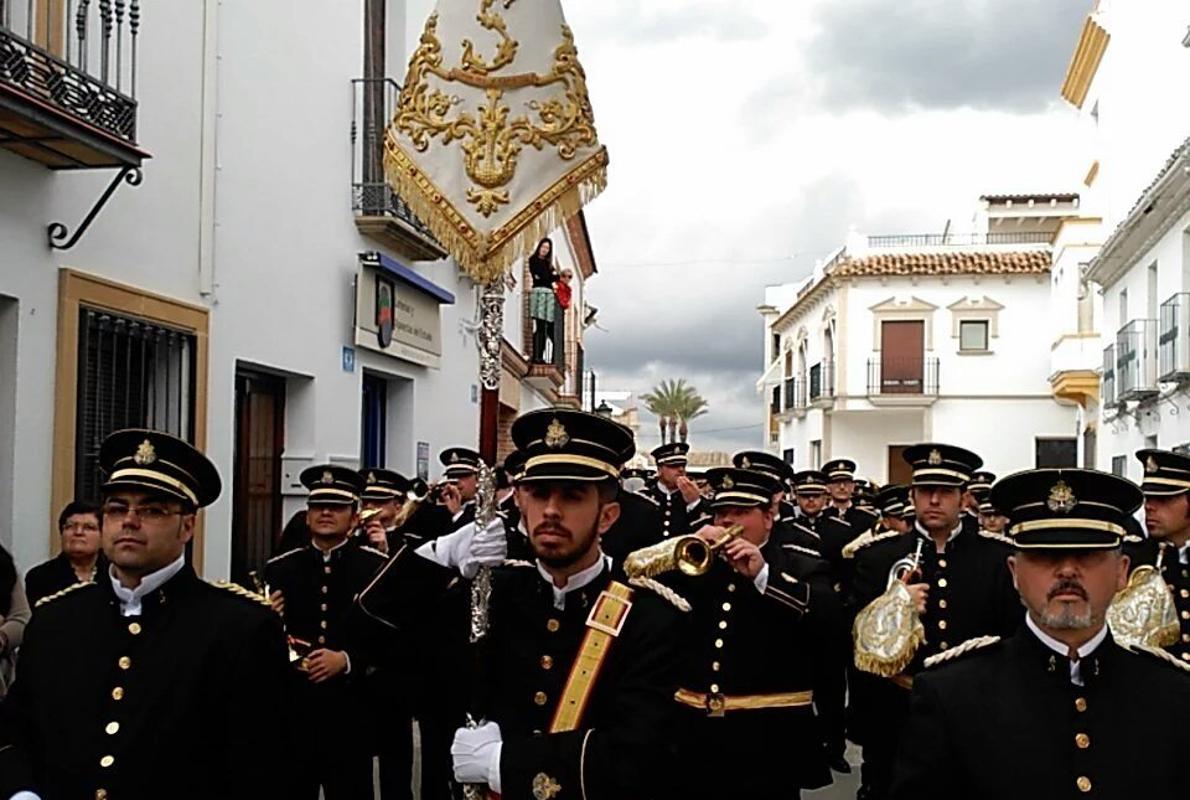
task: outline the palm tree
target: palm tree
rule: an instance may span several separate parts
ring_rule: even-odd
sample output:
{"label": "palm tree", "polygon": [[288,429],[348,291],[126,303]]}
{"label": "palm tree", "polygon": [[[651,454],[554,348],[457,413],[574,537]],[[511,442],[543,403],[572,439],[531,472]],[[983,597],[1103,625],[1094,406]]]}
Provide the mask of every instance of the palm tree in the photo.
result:
{"label": "palm tree", "polygon": [[682,442],[686,442],[688,435],[688,422],[707,413],[708,403],[697,391],[694,387],[686,384],[685,379],[664,380],[650,392],[640,395],[649,411],[658,416],[664,443],[667,430],[670,441],[674,441],[679,435]]}

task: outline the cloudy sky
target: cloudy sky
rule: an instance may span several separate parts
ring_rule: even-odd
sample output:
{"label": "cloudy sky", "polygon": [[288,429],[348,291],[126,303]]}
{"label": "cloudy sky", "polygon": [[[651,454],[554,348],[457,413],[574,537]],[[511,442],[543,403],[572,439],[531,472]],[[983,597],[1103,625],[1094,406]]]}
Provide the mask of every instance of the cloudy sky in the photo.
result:
{"label": "cloudy sky", "polygon": [[[600,273],[590,284],[588,300],[600,308],[599,329],[588,331],[587,351],[602,388],[646,391],[663,378],[687,377],[709,400],[711,412],[692,424],[692,441],[697,448],[731,450],[762,444],[763,400],[754,389],[761,371],[763,327],[756,309],[768,284],[798,280],[841,242],[852,224],[864,233],[939,232],[949,218],[962,230],[982,193],[1077,189],[1076,163],[1068,145],[1075,114],[1057,95],[1090,0],[798,0],[574,0],[564,3],[585,66],[599,131],[613,159],[608,190],[586,211]],[[641,445],[656,445],[655,425],[646,417]]]}

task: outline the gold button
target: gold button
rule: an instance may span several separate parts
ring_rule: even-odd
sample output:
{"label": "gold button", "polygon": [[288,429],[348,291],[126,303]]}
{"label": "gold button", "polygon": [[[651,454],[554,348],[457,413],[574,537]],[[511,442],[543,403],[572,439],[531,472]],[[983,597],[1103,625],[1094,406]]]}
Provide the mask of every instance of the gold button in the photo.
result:
{"label": "gold button", "polygon": [[735,592],[736,590],[736,586],[734,583],[730,583],[726,589],[730,592]]}
{"label": "gold button", "polygon": [[713,683],[710,686],[710,693],[718,693],[720,690],[719,684]]}
{"label": "gold button", "polygon": [[1190,634],[1183,634],[1182,637],[1182,641],[1188,643],[1190,643]]}
{"label": "gold button", "polygon": [[947,578],[938,578],[937,584],[939,587],[944,588],[948,585]]}
{"label": "gold button", "polygon": [[99,763],[101,767],[106,768],[111,767],[114,763],[115,760],[113,756],[109,755],[106,755],[101,758]]}
{"label": "gold button", "polygon": [[711,665],[712,671],[718,672],[721,668],[720,662],[714,661]]}
{"label": "gold button", "polygon": [[723,620],[722,620],[718,623],[718,626],[721,630],[725,630],[728,626],[727,621]]}
{"label": "gold button", "polygon": [[550,632],[557,632],[560,628],[560,620],[552,618],[547,621],[547,630]]}
{"label": "gold button", "polygon": [[325,566],[324,567],[324,573],[327,574],[331,574],[332,568],[331,570],[331,566],[327,565]]}
{"label": "gold button", "polygon": [[128,670],[131,666],[131,658],[127,656],[123,656],[119,658],[118,663],[119,668],[123,670]]}
{"label": "gold button", "polygon": [[732,607],[730,602],[724,602],[722,605],[722,610],[726,612],[730,612]]}
{"label": "gold button", "polygon": [[946,599],[939,599],[938,605],[940,609],[945,609],[948,607],[948,603]]}
{"label": "gold button", "polygon": [[118,686],[112,689],[111,695],[113,699],[117,701],[121,700],[124,696],[124,689]]}
{"label": "gold button", "polygon": [[1190,652],[1184,652],[1180,655],[1183,660],[1190,661]]}
{"label": "gold button", "polygon": [[320,623],[320,628],[324,630],[328,629],[327,628],[327,621],[325,620],[321,620]]}
{"label": "gold button", "polygon": [[324,586],[321,586],[321,593],[323,594],[327,594],[328,592],[328,588],[326,585],[322,585]]}
{"label": "gold button", "polygon": [[1182,610],[1181,615],[1182,619],[1190,620],[1190,610]]}
{"label": "gold button", "polygon": [[1090,739],[1088,735],[1080,732],[1081,733],[1076,734],[1075,739],[1076,746],[1080,749],[1087,749],[1090,745]]}
{"label": "gold button", "polygon": [[1075,701],[1075,707],[1077,711],[1082,712],[1086,712],[1088,705],[1086,699],[1082,697],[1078,697]]}
{"label": "gold button", "polygon": [[547,655],[543,655],[540,660],[541,667],[546,670],[552,669],[553,664],[553,660],[551,656]]}
{"label": "gold button", "polygon": [[325,613],[328,609],[328,605],[324,603],[320,605],[320,610]]}
{"label": "gold button", "polygon": [[1091,791],[1092,784],[1089,778],[1085,776],[1079,776],[1076,781],[1076,784],[1080,792],[1086,793]]}
{"label": "gold button", "polygon": [[724,643],[722,639],[716,639],[714,643],[715,648],[720,649],[722,648]]}
{"label": "gold button", "polygon": [[326,637],[322,635],[321,634],[318,638],[318,643],[321,644],[325,644],[326,642]]}
{"label": "gold button", "polygon": [[944,568],[948,567],[947,561],[944,559],[940,559],[939,562],[939,567]]}
{"label": "gold button", "polygon": [[539,706],[543,706],[547,701],[547,697],[545,693],[541,691],[537,691],[534,696],[534,703]]}
{"label": "gold button", "polygon": [[940,650],[943,651],[949,649],[949,645],[946,641],[942,641],[940,644]]}
{"label": "gold button", "polygon": [[939,620],[938,625],[939,630],[946,630],[948,625],[946,620],[945,619]]}
{"label": "gold button", "polygon": [[1179,593],[1182,598],[1190,598],[1190,590],[1182,588]]}
{"label": "gold button", "polygon": [[112,735],[116,734],[119,730],[120,726],[118,722],[112,721],[107,724],[104,729],[108,735]]}
{"label": "gold button", "polygon": [[95,800],[107,800],[108,794],[106,790],[102,788],[96,790],[95,795]]}
{"label": "gold button", "polygon": [[130,634],[134,635],[138,635],[141,633],[142,629],[141,625],[137,622],[133,622],[128,625],[128,630]]}

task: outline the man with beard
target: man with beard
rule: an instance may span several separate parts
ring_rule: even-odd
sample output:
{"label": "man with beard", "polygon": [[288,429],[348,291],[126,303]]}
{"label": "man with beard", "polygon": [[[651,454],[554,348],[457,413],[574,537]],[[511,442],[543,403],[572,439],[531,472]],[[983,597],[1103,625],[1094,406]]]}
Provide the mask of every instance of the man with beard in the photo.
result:
{"label": "man with beard", "polygon": [[814,710],[812,654],[820,644],[810,617],[811,607],[818,608],[809,583],[795,575],[801,571],[794,561],[806,557],[786,551],[773,529],[772,501],[780,482],[764,472],[734,468],[717,468],[707,474],[715,493],[711,503],[716,522],[695,534],[710,544],[721,541],[730,525],[742,526],[742,533],[724,545],[707,573],[689,578],[673,572],[670,582],[692,605],[692,634],[685,641],[681,686],[675,698],[684,708],[679,741],[678,795],[684,798],[715,800],[732,797],[798,798],[803,788],[818,788],[831,782]]}
{"label": "man with beard", "polygon": [[892,797],[902,800],[1001,800],[1008,797],[1178,798],[1190,796],[1190,771],[1186,771],[1184,722],[1190,715],[1190,667],[1164,651],[1142,647],[1124,648],[1113,641],[1104,617],[1115,593],[1126,584],[1128,558],[1120,552],[1124,519],[1141,503],[1141,493],[1126,479],[1104,473],[1077,469],[1037,469],[1006,477],[992,490],[992,504],[1008,513],[1015,552],[1007,561],[1026,611],[1024,624],[1011,638],[981,637],[928,660],[913,689],[912,709],[902,740]]}
{"label": "man with beard", "polygon": [[[484,720],[477,728],[458,728],[451,751],[457,781],[485,785],[509,800],[536,798],[651,798],[662,794],[662,782],[673,774],[665,755],[671,736],[681,619],[672,606],[650,591],[622,583],[600,546],[600,538],[616,520],[619,468],[635,453],[631,430],[599,415],[559,408],[533,411],[519,417],[512,426],[512,438],[526,460],[517,482],[522,519],[533,553],[533,562],[515,562],[492,568],[488,631],[480,643],[479,674],[455,676],[451,697],[474,698]],[[449,629],[464,639],[469,626],[468,587],[459,584],[459,571],[503,563],[506,535],[500,521],[475,532],[460,558],[451,538],[398,554],[359,598],[360,607],[415,643],[425,643],[434,630]],[[462,653],[453,663],[472,663]]]}
{"label": "man with beard", "polygon": [[1173,595],[1181,629],[1178,641],[1166,649],[1190,664],[1190,457],[1174,452],[1158,450],[1142,450],[1136,454],[1145,469],[1141,489],[1144,495],[1145,525],[1149,537],[1143,541],[1124,545],[1131,559],[1131,568],[1144,564],[1159,568]]}
{"label": "man with beard", "polygon": [[203,582],[186,562],[186,547],[194,535],[197,512],[220,496],[221,482],[215,466],[189,443],[155,430],[122,430],[107,436],[99,451],[102,472],[101,542],[110,567],[93,582],[78,582],[42,599],[24,636],[18,678],[0,708],[0,797],[24,800],[201,798],[249,799],[288,797],[289,760],[285,686],[286,652],[280,621],[259,596],[232,584],[218,586]]}
{"label": "man with beard", "polygon": [[1019,603],[1005,560],[1009,551],[1002,543],[980,536],[976,520],[963,512],[963,501],[970,476],[983,462],[974,452],[950,445],[926,443],[906,448],[902,457],[914,468],[910,496],[916,515],[913,531],[907,535],[877,536],[855,552],[854,608],[858,612],[883,594],[888,588],[893,565],[921,550],[920,562],[907,587],[924,627],[925,639],[904,671],[892,677],[866,676],[853,704],[852,738],[863,746],[861,799],[884,800],[887,794],[901,728],[908,713],[909,690],[924,659],[979,635],[1009,634],[1020,624]]}
{"label": "man with beard", "polygon": [[[281,616],[301,661],[296,662],[289,680],[303,724],[313,731],[335,731],[335,735],[307,741],[308,750],[300,754],[300,788],[294,797],[317,798],[322,787],[328,800],[372,797],[372,744],[367,741],[370,718],[365,700],[369,692],[367,679],[378,655],[374,632],[353,608],[354,599],[385,561],[385,554],[366,545],[351,544],[350,535],[358,523],[358,502],[364,483],[357,471],[339,465],[323,464],[303,469],[299,479],[309,491],[306,508],[310,542],[273,558],[266,563],[265,576],[274,608]],[[401,716],[394,708],[394,728],[409,726],[408,711]],[[402,736],[400,743],[383,748],[389,753],[404,749],[407,740]],[[375,677],[384,681],[388,676],[382,672]]]}

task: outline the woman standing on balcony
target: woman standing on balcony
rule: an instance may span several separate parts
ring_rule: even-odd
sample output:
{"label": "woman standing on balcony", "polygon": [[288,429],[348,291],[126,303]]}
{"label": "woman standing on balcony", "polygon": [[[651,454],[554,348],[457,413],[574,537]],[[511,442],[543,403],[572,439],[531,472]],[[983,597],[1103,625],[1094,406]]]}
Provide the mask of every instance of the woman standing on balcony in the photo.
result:
{"label": "woman standing on balcony", "polygon": [[533,322],[533,344],[532,361],[538,363],[545,362],[546,343],[553,339],[553,325],[555,317],[555,302],[554,285],[558,278],[558,273],[554,263],[552,251],[552,241],[548,238],[543,238],[539,243],[534,253],[529,258],[529,269],[532,283],[529,300],[529,314]]}

